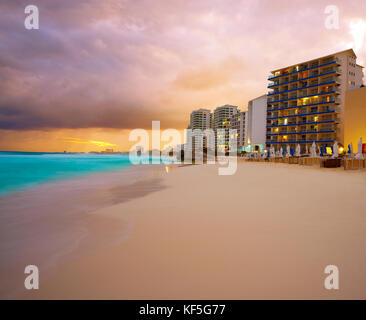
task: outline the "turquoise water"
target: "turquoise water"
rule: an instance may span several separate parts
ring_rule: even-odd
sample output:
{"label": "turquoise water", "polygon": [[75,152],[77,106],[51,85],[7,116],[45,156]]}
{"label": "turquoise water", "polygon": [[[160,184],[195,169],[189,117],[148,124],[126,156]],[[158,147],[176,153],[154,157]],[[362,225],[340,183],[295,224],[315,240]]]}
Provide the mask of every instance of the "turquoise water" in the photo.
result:
{"label": "turquoise water", "polygon": [[126,169],[132,166],[127,155],[106,155],[84,154],[41,153],[9,152],[0,152],[0,195],[30,187],[43,183],[82,176],[103,171],[110,171]]}

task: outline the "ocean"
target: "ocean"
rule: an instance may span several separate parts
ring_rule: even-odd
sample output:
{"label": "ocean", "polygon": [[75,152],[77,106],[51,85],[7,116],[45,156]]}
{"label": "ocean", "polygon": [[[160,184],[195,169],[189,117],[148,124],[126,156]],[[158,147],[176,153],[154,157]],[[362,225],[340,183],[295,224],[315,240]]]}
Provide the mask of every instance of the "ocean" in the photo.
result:
{"label": "ocean", "polygon": [[43,278],[47,277],[59,263],[117,244],[127,239],[134,228],[128,220],[124,219],[124,212],[120,213],[120,219],[110,219],[93,214],[98,209],[114,205],[162,189],[159,176],[165,173],[164,167],[151,165],[134,165],[130,163],[128,155],[69,154],[0,152],[0,274],[14,274],[14,278],[9,276],[2,278],[2,286],[0,290],[0,298],[10,298],[15,294],[24,290],[23,282],[18,280],[24,278],[24,266],[34,264],[38,266]]}
{"label": "ocean", "polygon": [[48,182],[52,182],[72,178],[80,177],[94,173],[103,172],[107,172],[126,169],[132,166],[127,155],[111,155],[89,154],[74,154],[52,153],[16,152],[6,152],[0,151],[0,196],[7,194],[11,192],[21,190]]}

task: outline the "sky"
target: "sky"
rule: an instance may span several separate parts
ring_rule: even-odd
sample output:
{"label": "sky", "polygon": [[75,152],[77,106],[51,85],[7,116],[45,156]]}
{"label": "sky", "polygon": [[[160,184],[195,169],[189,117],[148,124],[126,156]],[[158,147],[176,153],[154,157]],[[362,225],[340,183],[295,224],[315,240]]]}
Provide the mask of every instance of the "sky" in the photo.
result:
{"label": "sky", "polygon": [[[153,120],[159,121],[162,129],[173,128],[181,131],[188,126],[190,112],[201,107],[211,109],[226,104],[235,105],[245,111],[249,100],[267,93],[268,75],[273,70],[350,48],[355,49],[359,64],[366,65],[366,0],[343,1],[303,0],[220,0],[102,0],[43,0],[0,0],[0,39],[0,150],[60,152],[98,151],[110,148],[126,152],[135,142],[129,141],[129,132],[138,128],[149,130]],[[39,8],[39,29],[27,30],[24,25],[25,16],[24,9],[31,3]],[[325,12],[328,5],[334,5],[339,11],[339,27],[330,29],[326,27],[326,19],[330,14]]]}

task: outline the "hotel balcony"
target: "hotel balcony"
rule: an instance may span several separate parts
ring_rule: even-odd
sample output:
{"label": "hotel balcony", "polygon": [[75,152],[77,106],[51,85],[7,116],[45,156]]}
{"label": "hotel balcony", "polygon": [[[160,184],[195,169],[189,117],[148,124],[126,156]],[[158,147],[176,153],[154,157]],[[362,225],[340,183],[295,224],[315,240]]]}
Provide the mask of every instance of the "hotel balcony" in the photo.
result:
{"label": "hotel balcony", "polygon": [[327,112],[333,112],[333,111],[337,112],[341,111],[339,107],[334,105],[332,107],[331,104],[334,103],[330,101],[325,104],[321,105],[300,106],[296,108],[285,108],[281,110],[280,109],[274,110],[268,110],[267,113],[267,117],[268,119],[280,117],[293,116],[301,116],[305,114],[310,114],[320,112],[322,113]]}
{"label": "hotel balcony", "polygon": [[272,85],[268,85],[268,88],[272,88],[289,84],[308,80],[312,79],[321,78],[327,75],[339,75],[341,74],[341,70],[337,67],[333,67],[322,71],[320,72],[316,72],[308,74],[304,74],[296,79],[289,81],[290,80],[285,78],[284,80],[280,81],[275,81]]}
{"label": "hotel balcony", "polygon": [[267,128],[284,127],[296,126],[303,125],[315,124],[334,123],[339,123],[340,119],[337,115],[338,110],[330,110],[326,112],[319,112],[315,113],[296,116],[287,116],[275,117],[272,119],[267,119]]}
{"label": "hotel balcony", "polygon": [[[281,91],[277,89],[271,92],[268,92],[267,96],[273,96],[286,93],[300,91],[298,90],[311,89],[318,88],[321,90],[325,90],[322,88],[318,87],[322,87],[332,85],[340,85],[340,79],[336,78],[331,77],[333,78],[322,79],[318,84],[318,81],[314,81],[317,83],[311,83],[310,85],[301,87],[296,85],[296,87],[294,88],[288,89],[286,86],[285,90]],[[340,89],[336,88],[334,88],[335,91],[340,93]],[[320,92],[324,92],[326,91],[322,91]]]}
{"label": "hotel balcony", "polygon": [[[267,99],[267,104],[269,105],[278,103],[283,102],[285,102],[293,100],[302,99],[303,105],[302,103],[303,106],[307,104],[308,100],[303,98],[314,98],[316,99],[311,102],[316,103],[323,102],[336,103],[340,103],[340,99],[339,99],[335,97],[332,99],[328,98],[322,99],[318,99],[319,96],[329,95],[329,96],[333,94],[338,94],[340,93],[339,89],[337,92],[334,88],[334,90],[329,92],[319,93],[307,95],[303,95],[301,94],[292,96],[289,98],[284,99],[280,100],[275,100],[275,98],[271,98]],[[297,103],[298,107],[302,104]],[[334,102],[329,102],[332,101]]]}
{"label": "hotel balcony", "polygon": [[323,105],[332,104],[340,104],[340,99],[338,98],[332,98],[332,99],[328,101],[325,99],[323,99],[319,101],[314,103],[296,104],[289,106],[284,107],[276,106],[268,106],[267,108],[267,112],[272,112],[286,110],[290,109],[303,108],[311,106]]}
{"label": "hotel balcony", "polygon": [[285,145],[290,144],[311,144],[314,142],[322,144],[332,143],[337,140],[339,140],[339,139],[336,134],[337,133],[327,133],[325,134],[302,134],[290,136],[278,137],[271,137],[267,136],[266,140],[266,144],[268,145],[273,144],[281,145],[281,144]]}
{"label": "hotel balcony", "polygon": [[268,78],[269,81],[274,81],[274,79],[280,79],[280,78],[305,72],[306,71],[314,70],[316,69],[335,64],[337,65],[341,65],[341,60],[335,57],[334,58],[328,59],[319,64],[319,62],[318,61],[310,63],[303,64],[295,67],[293,67],[288,71],[285,73],[277,75],[270,74]]}
{"label": "hotel balcony", "polygon": [[[323,119],[321,116],[323,115],[336,114],[335,111],[329,111],[327,112],[319,112],[315,113],[305,114],[299,116],[284,116],[272,118],[271,119],[267,118],[267,120],[277,120],[278,118],[278,121],[274,121],[267,126],[267,127],[274,126],[283,126],[298,125],[310,123],[316,123],[322,121],[331,121],[329,120]],[[290,118],[292,117],[297,120],[295,124],[295,121],[289,122],[288,119]],[[334,119],[330,119],[334,121],[336,120]],[[299,117],[300,119],[295,118]]]}

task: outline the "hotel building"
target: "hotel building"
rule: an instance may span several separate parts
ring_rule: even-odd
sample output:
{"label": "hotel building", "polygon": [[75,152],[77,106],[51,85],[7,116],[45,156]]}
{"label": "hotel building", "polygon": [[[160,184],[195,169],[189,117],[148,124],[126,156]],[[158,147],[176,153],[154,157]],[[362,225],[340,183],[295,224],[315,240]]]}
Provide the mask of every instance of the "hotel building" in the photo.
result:
{"label": "hotel building", "polygon": [[192,130],[197,129],[204,130],[210,128],[211,128],[211,114],[210,110],[201,108],[200,109],[193,111],[190,116],[190,124],[189,126]]}
{"label": "hotel building", "polygon": [[192,133],[188,132],[185,139],[189,145],[189,141],[192,139],[191,146],[187,145],[188,149],[186,150],[194,150],[207,147],[207,139],[204,134],[205,129],[211,129],[212,119],[212,114],[210,110],[201,108],[200,109],[192,111],[190,118],[190,123],[187,129],[191,129]]}
{"label": "hotel building", "polygon": [[267,96],[265,95],[260,96],[260,97],[253,99],[248,103],[247,122],[248,122],[247,129],[246,142],[245,147],[246,145],[245,151],[250,152],[257,151],[261,151],[265,148],[266,142],[266,132],[267,110]]}
{"label": "hotel building", "polygon": [[[213,121],[212,126],[215,132],[216,138],[215,143],[215,147],[227,151],[229,150],[229,146],[230,140],[229,131],[231,127],[231,121],[233,116],[239,113],[238,107],[230,105],[225,105],[216,108],[213,113]],[[220,137],[217,133],[217,129],[224,129],[225,131],[224,137]],[[222,138],[223,144],[219,145],[218,143],[218,138]]]}
{"label": "hotel building", "polygon": [[346,92],[349,88],[358,87],[362,84],[362,67],[356,64],[356,56],[353,50],[349,49],[344,51],[272,71],[269,79],[270,83],[267,98],[266,148],[273,146],[277,149],[288,144],[293,148],[298,144],[304,149],[315,141],[317,145],[330,146],[336,141],[344,146],[344,130],[345,98]]}
{"label": "hotel building", "polygon": [[237,144],[237,150],[238,152],[245,151],[245,145],[247,133],[248,119],[246,110],[235,114],[230,118],[230,129],[232,129],[236,130]]}

